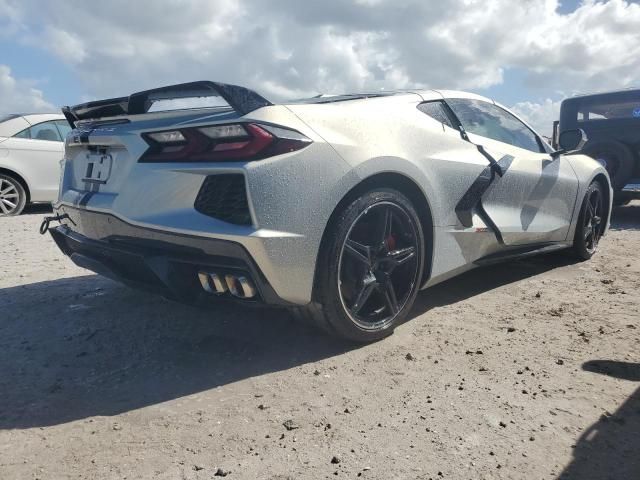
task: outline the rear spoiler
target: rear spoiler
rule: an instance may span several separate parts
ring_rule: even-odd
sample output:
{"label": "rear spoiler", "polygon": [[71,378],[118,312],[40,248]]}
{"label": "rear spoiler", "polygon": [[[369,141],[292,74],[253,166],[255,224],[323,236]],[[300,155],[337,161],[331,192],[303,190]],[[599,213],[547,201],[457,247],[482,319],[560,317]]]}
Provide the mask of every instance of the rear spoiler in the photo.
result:
{"label": "rear spoiler", "polygon": [[75,122],[80,120],[123,115],[136,115],[148,112],[154,102],[159,100],[163,100],[217,96],[221,97],[234,110],[241,115],[245,115],[259,108],[273,104],[254,91],[241,86],[208,81],[193,82],[167,86],[135,93],[129,96],[95,101],[81,104],[70,107],[66,106],[62,108],[62,112],[71,126],[75,129]]}

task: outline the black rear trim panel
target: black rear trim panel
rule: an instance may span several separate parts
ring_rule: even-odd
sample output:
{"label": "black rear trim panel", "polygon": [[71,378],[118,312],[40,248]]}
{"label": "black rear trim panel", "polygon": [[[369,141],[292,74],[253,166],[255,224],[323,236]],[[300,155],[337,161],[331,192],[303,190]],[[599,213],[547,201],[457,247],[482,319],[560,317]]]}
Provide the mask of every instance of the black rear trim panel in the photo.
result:
{"label": "black rear trim panel", "polygon": [[54,212],[62,216],[61,225],[49,230],[60,249],[76,263],[95,272],[118,280],[132,286],[161,293],[180,300],[192,301],[203,292],[197,278],[197,272],[201,270],[225,273],[244,273],[252,279],[259,293],[260,300],[267,304],[286,306],[291,304],[278,296],[246,249],[240,244],[232,241],[199,237],[150,229],[129,224],[110,214],[90,211],[62,205]]}

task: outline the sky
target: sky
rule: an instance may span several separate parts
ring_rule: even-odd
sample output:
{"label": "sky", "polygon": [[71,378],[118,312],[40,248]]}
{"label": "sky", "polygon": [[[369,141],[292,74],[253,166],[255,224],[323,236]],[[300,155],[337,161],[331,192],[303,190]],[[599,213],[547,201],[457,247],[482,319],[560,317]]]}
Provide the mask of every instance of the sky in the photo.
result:
{"label": "sky", "polygon": [[572,94],[640,86],[640,3],[636,0],[283,0],[104,0],[88,3],[84,0],[0,0],[0,113],[54,111],[63,105],[117,96],[164,85],[197,80],[213,80],[249,86],[274,102],[318,94],[409,88],[436,88],[472,91],[491,98],[513,109],[543,134],[549,133],[562,99]]}

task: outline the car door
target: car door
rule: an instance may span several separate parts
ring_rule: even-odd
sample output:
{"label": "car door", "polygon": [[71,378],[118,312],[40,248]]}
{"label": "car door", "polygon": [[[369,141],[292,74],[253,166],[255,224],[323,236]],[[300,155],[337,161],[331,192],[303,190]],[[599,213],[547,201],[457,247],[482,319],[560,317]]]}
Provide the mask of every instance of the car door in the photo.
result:
{"label": "car door", "polygon": [[55,121],[47,121],[32,126],[20,132],[3,143],[3,147],[8,150],[12,161],[16,166],[17,171],[24,175],[30,187],[30,200],[36,202],[50,202],[56,200],[59,183],[60,167],[60,161],[63,155],[63,144],[61,135]]}
{"label": "car door", "polygon": [[481,146],[502,166],[503,176],[495,175],[491,184],[482,196],[481,203],[487,215],[494,223],[501,241],[508,246],[565,241],[568,235],[578,189],[577,177],[568,161],[561,157],[552,160],[549,150],[535,133],[514,115],[497,105],[483,100],[466,98],[451,98],[446,100],[464,128],[471,142]]}

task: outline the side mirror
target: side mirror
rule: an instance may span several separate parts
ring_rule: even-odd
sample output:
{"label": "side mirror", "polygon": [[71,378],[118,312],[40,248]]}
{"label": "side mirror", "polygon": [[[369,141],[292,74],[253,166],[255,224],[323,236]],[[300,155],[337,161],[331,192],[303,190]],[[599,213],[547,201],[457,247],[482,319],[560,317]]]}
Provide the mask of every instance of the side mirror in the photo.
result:
{"label": "side mirror", "polygon": [[572,152],[582,150],[588,139],[586,133],[581,129],[575,129],[571,130],[567,130],[560,133],[558,140],[558,145],[560,149],[552,153],[552,157],[556,157],[564,153]]}

